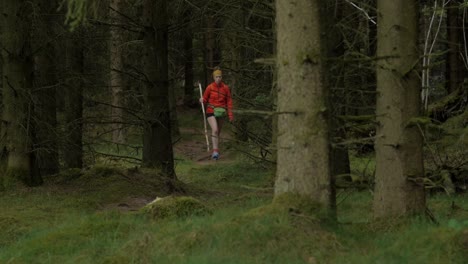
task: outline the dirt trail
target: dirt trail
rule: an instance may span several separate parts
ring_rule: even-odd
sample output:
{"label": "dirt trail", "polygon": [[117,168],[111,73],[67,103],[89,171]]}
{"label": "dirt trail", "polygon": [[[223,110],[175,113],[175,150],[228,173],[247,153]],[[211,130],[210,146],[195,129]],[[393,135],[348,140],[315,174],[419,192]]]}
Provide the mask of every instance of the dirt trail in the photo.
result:
{"label": "dirt trail", "polygon": [[209,137],[210,145],[210,152],[207,151],[206,140],[203,130],[203,128],[180,128],[181,137],[178,142],[174,146],[174,152],[178,155],[190,160],[200,165],[209,165],[215,163],[229,163],[233,161],[233,153],[222,146],[232,137],[229,134],[227,129],[222,133],[221,138],[222,136],[220,147],[221,145],[221,158],[217,161],[211,159],[211,140]]}

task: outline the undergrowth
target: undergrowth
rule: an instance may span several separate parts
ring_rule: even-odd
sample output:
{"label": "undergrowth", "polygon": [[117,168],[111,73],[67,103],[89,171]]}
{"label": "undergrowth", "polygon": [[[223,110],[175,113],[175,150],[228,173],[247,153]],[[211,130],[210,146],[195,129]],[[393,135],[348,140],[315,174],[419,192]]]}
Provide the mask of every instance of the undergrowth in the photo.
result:
{"label": "undergrowth", "polygon": [[441,193],[428,198],[428,208],[439,223],[434,223],[424,219],[399,220],[376,223],[371,221],[372,195],[370,191],[338,190],[338,223],[321,217],[319,209],[300,199],[290,198],[273,200],[272,172],[245,162],[238,162],[200,166],[188,161],[180,160],[177,170],[183,192],[171,195],[184,197],[181,209],[199,207],[198,203],[209,208],[209,213],[193,214],[182,212],[167,218],[154,218],[139,207],[125,212],[105,205],[116,203],[127,197],[146,197],[151,200],[169,195],[168,183],[157,171],[136,169],[99,167],[81,171],[73,170],[46,180],[47,184],[40,187],[0,193],[0,263],[464,263],[468,249],[468,211],[466,195],[448,196]]}

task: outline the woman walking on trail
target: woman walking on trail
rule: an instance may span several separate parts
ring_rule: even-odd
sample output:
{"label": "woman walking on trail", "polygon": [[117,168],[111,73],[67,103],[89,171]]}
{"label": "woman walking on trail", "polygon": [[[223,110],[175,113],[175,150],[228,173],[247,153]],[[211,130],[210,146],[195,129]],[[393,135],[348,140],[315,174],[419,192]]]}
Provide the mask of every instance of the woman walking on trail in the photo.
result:
{"label": "woman walking on trail", "polygon": [[232,104],[232,100],[231,93],[229,88],[222,80],[222,72],[220,69],[216,69],[213,73],[214,82],[207,86],[202,98],[200,98],[200,103],[203,103],[207,105],[206,113],[206,117],[211,128],[212,136],[213,151],[211,157],[216,160],[220,158],[219,145],[219,138],[222,126],[227,115],[231,123],[233,121]]}

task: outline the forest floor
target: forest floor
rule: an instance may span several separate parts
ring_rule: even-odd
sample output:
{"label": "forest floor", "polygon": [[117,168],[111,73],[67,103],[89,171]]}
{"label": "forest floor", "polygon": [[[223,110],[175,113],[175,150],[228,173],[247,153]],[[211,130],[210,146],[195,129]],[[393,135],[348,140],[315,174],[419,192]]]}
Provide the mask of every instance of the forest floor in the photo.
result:
{"label": "forest floor", "polygon": [[[204,131],[203,127],[199,128],[180,128],[181,136],[182,140],[174,145],[174,152],[176,156],[180,156],[184,158],[192,161],[198,165],[208,165],[230,163],[234,162],[236,159],[235,155],[232,150],[228,149],[222,149],[224,142],[232,139],[232,135],[227,128],[224,132],[221,136],[220,149],[223,151],[219,160],[215,160],[211,159],[211,155],[212,145],[210,135],[210,130],[208,127],[208,137],[210,145],[210,149],[208,151],[207,148],[206,139],[204,135]],[[183,138],[189,138],[185,140]],[[228,126],[230,124],[225,124]]]}
{"label": "forest floor", "polygon": [[[82,170],[71,170],[45,179],[44,186],[0,192],[0,263],[298,263],[467,263],[468,255],[468,194],[449,195],[438,193],[428,195],[428,207],[437,224],[425,218],[395,219],[379,222],[372,221],[372,191],[368,189],[338,189],[337,202],[338,222],[321,221],[314,209],[292,196],[279,201],[273,199],[274,172],[263,164],[252,161],[235,151],[229,125],[224,128],[220,161],[210,160],[206,147],[202,121],[196,111],[182,110],[179,117],[181,121],[181,137],[175,145],[175,165],[178,181],[170,180],[157,171],[131,166],[118,166],[114,163],[105,163]],[[165,217],[151,209],[143,208],[157,197],[191,197],[169,206]],[[366,165],[362,172],[366,171],[372,158],[366,157]],[[359,158],[353,157],[353,166],[358,167],[354,162]]]}

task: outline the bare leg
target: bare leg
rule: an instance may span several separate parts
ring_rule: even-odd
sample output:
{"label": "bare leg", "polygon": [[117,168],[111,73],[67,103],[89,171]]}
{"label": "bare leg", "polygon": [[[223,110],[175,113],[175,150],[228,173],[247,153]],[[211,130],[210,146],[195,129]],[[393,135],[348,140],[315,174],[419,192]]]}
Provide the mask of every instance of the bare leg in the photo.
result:
{"label": "bare leg", "polygon": [[207,118],[209,125],[210,125],[212,134],[211,133],[213,148],[214,150],[219,148],[219,144],[218,146],[219,140],[219,131],[217,119],[213,116],[211,116]]}
{"label": "bare leg", "polygon": [[220,139],[220,136],[221,132],[224,122],[225,119],[223,118],[217,118],[216,121],[217,119],[218,129],[218,139]]}

